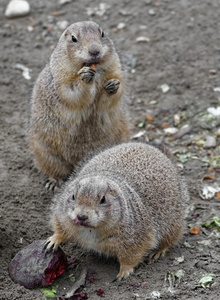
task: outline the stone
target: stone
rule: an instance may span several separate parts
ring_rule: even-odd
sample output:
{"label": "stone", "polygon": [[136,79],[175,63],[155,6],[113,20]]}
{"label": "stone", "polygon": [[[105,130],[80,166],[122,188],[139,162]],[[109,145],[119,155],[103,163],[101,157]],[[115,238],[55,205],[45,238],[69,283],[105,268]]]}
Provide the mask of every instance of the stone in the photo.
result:
{"label": "stone", "polygon": [[211,148],[216,147],[216,139],[212,136],[207,136],[206,140],[203,146],[203,148]]}
{"label": "stone", "polygon": [[24,0],[13,0],[11,1],[10,1],[7,7],[5,12],[5,16],[8,18],[12,18],[25,16],[29,14],[30,10],[30,6],[28,2]]}

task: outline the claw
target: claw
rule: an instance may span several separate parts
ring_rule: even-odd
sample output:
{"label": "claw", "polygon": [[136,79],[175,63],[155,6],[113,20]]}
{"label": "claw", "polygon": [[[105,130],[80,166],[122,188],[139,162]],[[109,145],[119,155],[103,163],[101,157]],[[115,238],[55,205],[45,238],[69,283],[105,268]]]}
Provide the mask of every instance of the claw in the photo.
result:
{"label": "claw", "polygon": [[46,257],[46,255],[52,251],[52,254],[54,252],[53,249],[52,250],[49,246],[48,248],[48,244],[51,242],[47,239],[44,244],[43,248],[44,252],[44,257]]}
{"label": "claw", "polygon": [[48,178],[44,183],[45,189],[48,191],[56,191],[62,186],[60,185],[64,182],[60,179],[54,178]]}
{"label": "claw", "polygon": [[107,93],[110,94],[114,94],[118,91],[120,83],[121,82],[117,79],[112,79],[108,81],[104,84],[104,87]]}
{"label": "claw", "polygon": [[49,250],[48,247],[47,247],[50,241],[47,239],[44,244],[43,248],[45,251]]}
{"label": "claw", "polygon": [[155,251],[150,254],[149,257],[151,259],[155,260],[155,261],[159,259],[159,258],[164,256],[168,249],[167,247],[166,249],[160,250]]}
{"label": "claw", "polygon": [[96,72],[95,69],[86,66],[82,68],[78,73],[78,74],[81,78],[81,79],[87,83],[93,82],[92,81]]}
{"label": "claw", "polygon": [[45,253],[49,253],[50,251],[54,252],[58,249],[59,245],[56,241],[55,243],[53,236],[52,236],[46,240],[43,249],[44,247]]}
{"label": "claw", "polygon": [[63,235],[58,234],[54,234],[46,240],[44,245],[44,249],[45,253],[49,253],[50,251],[54,252],[57,251],[58,247],[62,244],[61,243],[65,241],[64,237],[63,236]]}
{"label": "claw", "polygon": [[126,278],[132,273],[133,273],[133,269],[134,271],[133,267],[124,265],[120,267],[120,271],[118,275],[117,276],[117,281],[120,281]]}

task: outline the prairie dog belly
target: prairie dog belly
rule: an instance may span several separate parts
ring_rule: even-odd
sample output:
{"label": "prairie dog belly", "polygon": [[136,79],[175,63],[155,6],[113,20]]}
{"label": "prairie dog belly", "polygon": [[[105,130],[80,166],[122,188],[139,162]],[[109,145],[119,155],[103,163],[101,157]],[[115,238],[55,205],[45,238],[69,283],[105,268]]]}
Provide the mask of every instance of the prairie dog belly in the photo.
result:
{"label": "prairie dog belly", "polygon": [[82,226],[78,226],[77,231],[76,229],[77,235],[76,239],[79,244],[80,244],[84,247],[88,249],[92,249],[98,251],[99,251],[98,247],[100,242],[98,237],[97,234],[96,230],[95,230],[92,228]]}

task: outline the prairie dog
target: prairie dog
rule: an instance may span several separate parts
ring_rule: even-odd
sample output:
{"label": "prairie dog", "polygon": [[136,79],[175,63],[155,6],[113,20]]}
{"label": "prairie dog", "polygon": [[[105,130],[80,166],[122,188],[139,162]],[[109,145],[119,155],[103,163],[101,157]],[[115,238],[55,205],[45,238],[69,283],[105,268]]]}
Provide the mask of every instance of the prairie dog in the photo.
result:
{"label": "prairie dog", "polygon": [[48,187],[52,189],[60,184],[71,172],[79,161],[88,153],[100,147],[104,147],[120,141],[128,141],[130,137],[125,107],[122,99],[124,88],[124,81],[119,58],[112,41],[97,24],[91,21],[73,23],[63,32],[55,49],[52,54],[49,62],[40,74],[34,86],[31,101],[31,109],[28,131],[28,138],[30,149],[33,154],[35,163],[39,170],[50,178]]}
{"label": "prairie dog", "polygon": [[55,197],[51,209],[51,223],[54,233],[47,241],[47,249],[56,248],[63,242],[71,240],[87,249],[96,251],[111,256],[116,256],[120,264],[120,273],[116,276],[119,280],[127,277],[146,254],[150,254],[156,259],[162,255],[174,244],[178,242],[182,235],[184,229],[183,208],[185,202],[189,197],[186,185],[169,158],[158,149],[145,143],[121,143],[98,154],[89,160],[76,175],[72,175],[61,190]]}

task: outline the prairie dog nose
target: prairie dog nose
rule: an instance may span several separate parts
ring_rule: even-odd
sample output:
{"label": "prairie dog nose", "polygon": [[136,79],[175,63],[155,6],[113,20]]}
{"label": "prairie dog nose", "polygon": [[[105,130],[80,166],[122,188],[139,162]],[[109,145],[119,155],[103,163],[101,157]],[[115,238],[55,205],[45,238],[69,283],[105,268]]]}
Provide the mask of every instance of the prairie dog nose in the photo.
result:
{"label": "prairie dog nose", "polygon": [[88,218],[88,216],[84,215],[77,215],[78,220],[81,221],[86,221]]}
{"label": "prairie dog nose", "polygon": [[89,53],[90,55],[95,57],[99,55],[100,54],[100,50],[98,48],[94,47],[95,48],[91,48],[89,51]]}

